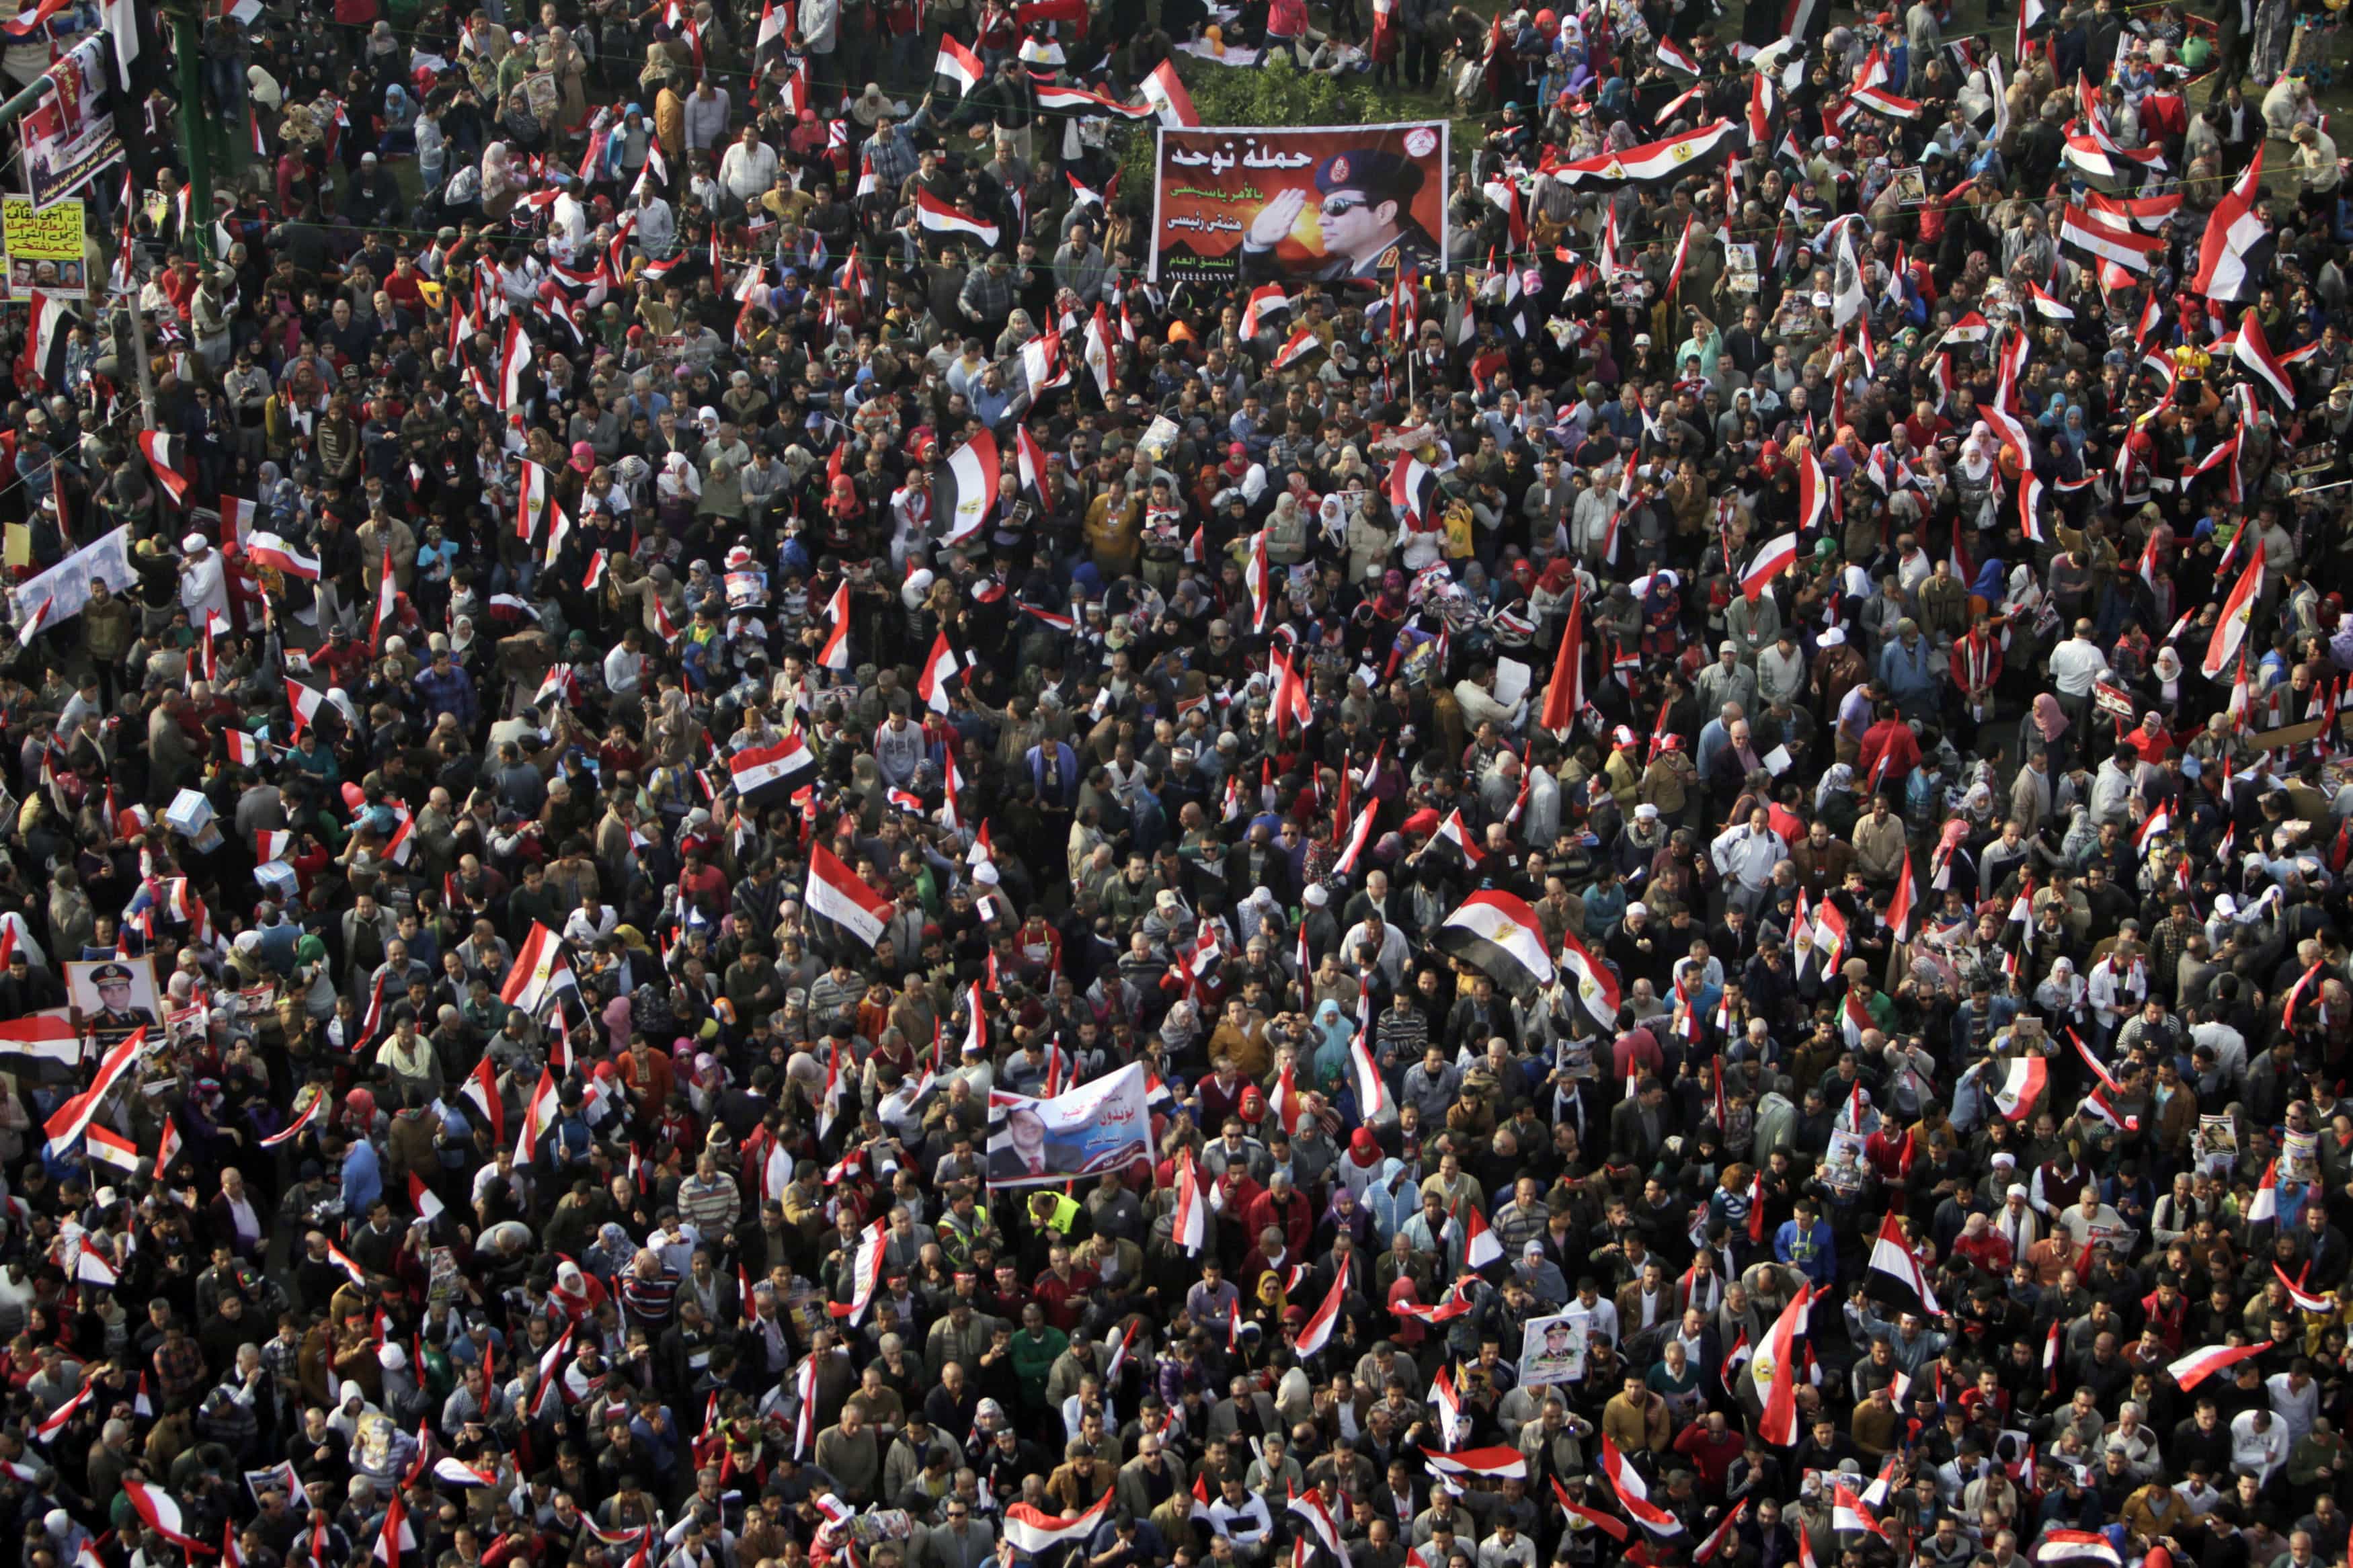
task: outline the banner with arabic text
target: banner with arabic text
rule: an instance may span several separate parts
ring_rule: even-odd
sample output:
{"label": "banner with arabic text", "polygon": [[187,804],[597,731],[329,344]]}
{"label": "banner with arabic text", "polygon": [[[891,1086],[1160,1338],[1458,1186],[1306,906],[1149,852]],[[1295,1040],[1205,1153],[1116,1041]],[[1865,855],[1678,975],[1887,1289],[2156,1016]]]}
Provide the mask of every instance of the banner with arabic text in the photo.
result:
{"label": "banner with arabic text", "polygon": [[1157,159],[1151,271],[1153,281],[1228,284],[1377,283],[1391,278],[1401,265],[1428,276],[1443,271],[1450,126],[1434,121],[1314,128],[1161,128]]}

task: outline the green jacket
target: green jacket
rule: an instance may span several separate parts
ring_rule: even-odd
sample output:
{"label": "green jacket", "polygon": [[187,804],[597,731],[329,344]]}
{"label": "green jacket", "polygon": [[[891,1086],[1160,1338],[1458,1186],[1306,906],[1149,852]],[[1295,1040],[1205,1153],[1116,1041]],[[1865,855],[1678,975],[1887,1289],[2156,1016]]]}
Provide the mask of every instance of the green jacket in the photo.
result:
{"label": "green jacket", "polygon": [[1046,1382],[1053,1365],[1069,1346],[1068,1335],[1049,1324],[1034,1334],[1025,1329],[1015,1332],[1011,1342],[1013,1368],[1021,1384],[1025,1405],[1035,1406],[1044,1405]]}

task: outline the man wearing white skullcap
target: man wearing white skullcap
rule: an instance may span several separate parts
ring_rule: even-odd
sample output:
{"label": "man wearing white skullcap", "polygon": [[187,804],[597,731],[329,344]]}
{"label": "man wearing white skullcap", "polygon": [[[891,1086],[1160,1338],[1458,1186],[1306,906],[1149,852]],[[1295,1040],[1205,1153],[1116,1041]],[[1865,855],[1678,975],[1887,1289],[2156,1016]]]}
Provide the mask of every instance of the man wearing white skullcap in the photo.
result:
{"label": "man wearing white skullcap", "polygon": [[192,629],[201,636],[210,615],[217,614],[226,621],[229,606],[223,560],[202,533],[192,531],[180,542],[184,558],[181,564],[180,602],[187,612]]}

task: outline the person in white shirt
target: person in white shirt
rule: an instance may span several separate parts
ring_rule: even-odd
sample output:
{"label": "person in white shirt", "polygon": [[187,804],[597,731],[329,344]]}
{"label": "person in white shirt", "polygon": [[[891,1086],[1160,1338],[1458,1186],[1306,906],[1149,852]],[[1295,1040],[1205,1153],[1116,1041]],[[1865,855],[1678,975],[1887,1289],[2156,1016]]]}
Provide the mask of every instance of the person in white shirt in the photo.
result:
{"label": "person in white shirt", "polygon": [[2318,1386],[2307,1360],[2298,1356],[2286,1372],[2272,1374],[2265,1382],[2270,1405],[2287,1433],[2286,1442],[2291,1447],[2312,1431],[2318,1406]]}
{"label": "person in white shirt", "polygon": [[2239,1414],[2231,1423],[2232,1473],[2254,1476],[2261,1486],[2284,1466],[2292,1443],[2285,1425],[2267,1407],[2260,1407]]}
{"label": "person in white shirt", "polygon": [[646,659],[642,648],[642,636],[638,626],[631,626],[625,629],[620,642],[608,651],[603,662],[603,675],[607,690],[616,697],[629,697],[640,692]]}
{"label": "person in white shirt", "polygon": [[1720,875],[1739,886],[1731,896],[1753,913],[1771,888],[1775,868],[1790,855],[1787,843],[1769,825],[1769,814],[1764,806],[1754,807],[1744,823],[1729,828],[1716,837],[1711,847],[1711,858]]}
{"label": "person in white shirt", "polygon": [[727,148],[719,164],[718,181],[737,204],[748,206],[774,184],[778,167],[778,154],[761,139],[755,125],[746,123],[736,141]]}
{"label": "person in white shirt", "polygon": [[2063,709],[2081,734],[2090,714],[2092,685],[2109,673],[2110,667],[2105,657],[2092,641],[2093,625],[2087,618],[2076,621],[2072,637],[2053,649],[2049,658],[2049,669],[2054,690]]}

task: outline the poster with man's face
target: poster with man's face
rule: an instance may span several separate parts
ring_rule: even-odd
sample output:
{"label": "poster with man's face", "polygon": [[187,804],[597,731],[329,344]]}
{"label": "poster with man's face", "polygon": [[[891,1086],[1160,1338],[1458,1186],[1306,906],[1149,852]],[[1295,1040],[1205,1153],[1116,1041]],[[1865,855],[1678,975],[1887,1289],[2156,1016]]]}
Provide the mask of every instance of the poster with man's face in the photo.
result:
{"label": "poster with man's face", "polygon": [[1587,1321],[1580,1314],[1565,1313],[1530,1321],[1525,1326],[1519,1368],[1520,1383],[1525,1387],[1582,1380],[1585,1370]]}
{"label": "poster with man's face", "polygon": [[1149,1123],[1142,1064],[1132,1065],[1048,1100],[993,1090],[990,1097],[987,1150],[987,1184],[993,1188],[1047,1184],[1124,1168],[1147,1155]]}
{"label": "poster with man's face", "polygon": [[84,1025],[93,1030],[100,1050],[111,1047],[136,1029],[157,1031],[150,1038],[160,1043],[160,1018],[152,957],[69,963],[65,965],[69,1002],[80,1012]]}
{"label": "poster with man's face", "polygon": [[[1150,276],[1250,284],[1395,280],[1402,271],[1428,278],[1442,271],[1445,250],[1449,126],[1443,121],[1340,127],[1164,129],[1161,137]],[[1302,323],[1295,315],[1261,319],[1261,325],[1288,333]]]}

